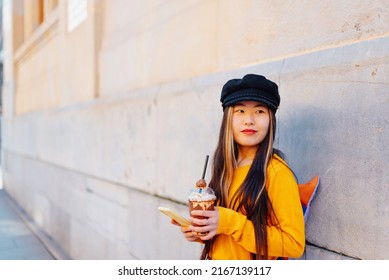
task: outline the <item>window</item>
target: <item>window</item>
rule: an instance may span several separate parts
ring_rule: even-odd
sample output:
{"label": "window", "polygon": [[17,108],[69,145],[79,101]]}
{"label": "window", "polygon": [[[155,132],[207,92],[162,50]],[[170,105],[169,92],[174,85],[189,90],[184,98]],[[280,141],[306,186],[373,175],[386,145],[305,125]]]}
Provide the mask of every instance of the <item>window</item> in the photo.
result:
{"label": "window", "polygon": [[68,18],[67,21],[67,28],[68,32],[70,32],[77,28],[87,17],[87,1],[85,0],[68,0],[67,13]]}
{"label": "window", "polygon": [[15,0],[13,1],[15,15],[14,20],[14,25],[16,37],[15,40],[15,47],[17,48],[24,42],[28,40],[39,26],[43,23],[48,16],[58,5],[58,0]]}

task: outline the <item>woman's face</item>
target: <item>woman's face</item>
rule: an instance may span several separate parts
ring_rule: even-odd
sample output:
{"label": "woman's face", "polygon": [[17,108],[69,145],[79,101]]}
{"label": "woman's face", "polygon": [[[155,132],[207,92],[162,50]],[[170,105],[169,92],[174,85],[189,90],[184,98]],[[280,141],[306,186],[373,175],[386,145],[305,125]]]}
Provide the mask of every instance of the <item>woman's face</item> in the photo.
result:
{"label": "woman's face", "polygon": [[269,110],[266,106],[259,102],[255,101],[243,101],[238,103],[233,107],[232,124],[233,136],[236,143],[240,145],[241,149],[243,147],[257,148],[266,136],[268,132],[269,128],[270,119],[269,114]]}

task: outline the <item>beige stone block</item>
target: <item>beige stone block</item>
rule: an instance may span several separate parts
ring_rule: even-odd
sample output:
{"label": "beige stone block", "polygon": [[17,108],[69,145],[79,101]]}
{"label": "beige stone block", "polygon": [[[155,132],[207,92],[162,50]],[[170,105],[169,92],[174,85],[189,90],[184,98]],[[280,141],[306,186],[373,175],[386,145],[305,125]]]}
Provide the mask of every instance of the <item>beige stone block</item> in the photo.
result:
{"label": "beige stone block", "polygon": [[103,236],[110,240],[117,242],[123,242],[127,243],[126,237],[127,239],[125,228],[129,225],[127,224],[128,218],[128,211],[127,206],[117,204],[107,199],[106,198],[90,192],[86,197],[85,204],[86,217],[86,221],[89,225]]}
{"label": "beige stone block", "polygon": [[[267,61],[272,61],[316,51],[387,35],[387,5],[383,0],[367,5],[364,1],[348,2],[328,1],[324,2],[314,1],[306,5],[298,5],[281,1],[270,2],[246,1],[239,4],[235,1],[171,2],[167,5],[158,5],[158,1],[147,4],[141,1],[134,1],[130,7],[119,5],[120,1],[114,1],[105,6],[101,51],[99,55],[100,71],[100,88],[102,94],[117,94],[124,91],[180,80],[218,71],[230,70]],[[132,12],[143,16],[140,17],[128,17]]]}
{"label": "beige stone block", "polygon": [[52,206],[49,213],[49,219],[47,223],[44,228],[40,228],[50,237],[51,242],[54,242],[55,246],[60,248],[64,252],[68,255],[71,242],[70,226],[70,222],[73,217],[68,213],[67,209]]}
{"label": "beige stone block", "polygon": [[234,1],[223,1],[219,3],[218,29],[220,64],[219,68],[225,70],[260,62],[271,61],[317,51],[317,50],[331,48],[374,38],[387,34],[388,14],[388,4],[384,1],[377,1],[373,3],[368,3],[364,1],[332,1],[313,1],[300,5],[293,1],[274,1],[268,2],[246,1],[242,3]]}
{"label": "beige stone block", "polygon": [[107,181],[97,179],[97,178],[90,177],[86,179],[86,191],[97,196],[102,197],[109,201],[113,202],[119,206],[125,206],[129,204],[128,189],[124,186],[120,186]]}
{"label": "beige stone block", "polygon": [[[87,211],[87,194],[85,190],[85,184],[84,182],[85,178],[81,177],[76,181],[67,180],[72,175],[67,172],[61,172],[63,176],[58,176],[63,183],[59,183],[52,182],[56,189],[51,192],[56,192],[56,201],[53,200],[54,207],[56,207],[68,214],[71,217],[80,221],[87,221],[88,214]],[[50,190],[48,189],[45,191],[50,192]]]}
{"label": "beige stone block", "polygon": [[129,217],[130,219],[127,224],[129,228],[130,241],[129,244],[129,249],[132,255],[139,259],[197,259],[200,255],[199,250],[201,245],[187,242],[184,238],[179,227],[172,225],[169,218],[163,214],[158,210],[158,206],[163,206],[172,208],[186,217],[188,217],[188,208],[177,204],[137,192],[131,193],[132,201],[129,206],[131,215]]}
{"label": "beige stone block", "polygon": [[88,32],[91,32],[86,24],[80,24],[73,32],[66,34],[66,37],[61,37],[61,45],[58,46],[60,55],[59,56],[59,84],[61,100],[61,106],[66,106],[82,102],[96,98],[95,80],[94,57],[92,46],[94,46],[94,42],[89,40]]}
{"label": "beige stone block", "polygon": [[80,221],[75,219],[71,219],[70,224],[70,247],[67,249],[72,258],[77,260],[81,260],[85,259],[92,260],[104,259],[107,249],[109,242],[99,234],[88,226],[84,221]]}
{"label": "beige stone block", "polygon": [[286,106],[281,107],[279,117],[280,125],[279,146],[287,154],[292,167],[302,182],[317,174],[321,175],[321,185],[307,224],[307,239],[317,246],[350,256],[365,259],[382,259],[388,256],[388,246],[381,246],[388,235],[384,228],[389,226],[388,212],[384,201],[387,194],[383,187],[388,180],[388,176],[384,172],[389,154],[384,148],[388,138],[383,125],[387,116],[383,104],[387,104],[389,100],[386,91],[388,65],[387,51],[389,41],[385,38],[320,52],[302,57],[287,60],[283,69],[281,88],[281,98]]}
{"label": "beige stone block", "polygon": [[[156,225],[157,233],[156,237],[158,241],[158,245],[156,249],[159,259],[168,259],[191,260],[196,260],[200,258],[201,254],[202,246],[198,243],[187,242],[180,230],[180,228],[170,223],[170,218],[158,212],[158,219]],[[189,211],[187,206],[179,205],[175,203],[170,202],[161,200],[160,205],[167,207],[175,211],[180,214],[185,218],[189,218]]]}
{"label": "beige stone block", "polygon": [[59,101],[58,74],[58,42],[57,37],[49,37],[40,42],[35,42],[30,51],[20,55],[20,57],[16,64],[16,74],[18,78],[18,85],[16,89],[16,97],[17,99],[15,104],[17,113],[22,114],[28,112],[45,109],[57,106]]}
{"label": "beige stone block", "polygon": [[[121,1],[112,1],[104,11],[104,18],[102,47],[99,56],[99,62],[101,66],[99,75],[101,92],[103,95],[110,94],[115,94],[126,91],[183,79],[188,77],[197,76],[205,72],[211,72],[215,70],[217,55],[215,48],[217,33],[215,28],[217,3],[213,1],[207,1],[197,2],[193,1],[151,2],[147,5],[142,1],[133,1],[131,7],[120,5]],[[134,13],[143,16],[133,18],[127,16]]]}
{"label": "beige stone block", "polygon": [[[199,257],[200,245],[188,243],[183,237],[179,228],[170,224],[170,219],[157,210],[160,205],[171,207],[188,218],[187,207],[163,200],[148,194],[137,191],[132,191],[121,186],[91,178],[86,180],[79,174],[33,160],[7,153],[7,169],[4,174],[6,187],[45,233],[52,238],[73,258],[78,259],[195,259]],[[9,172],[14,173],[25,172],[23,179],[10,177]],[[17,168],[24,165],[23,169]],[[95,248],[97,243],[99,248]],[[43,176],[44,171],[47,175]]]}
{"label": "beige stone block", "polygon": [[202,107],[203,102],[200,98],[200,94],[192,86],[189,81],[188,83],[175,85],[180,88],[173,88],[172,85],[162,88],[158,96],[158,122],[157,126],[158,130],[158,150],[157,165],[166,167],[164,170],[158,169],[158,191],[164,196],[173,198],[182,201],[186,201],[187,192],[197,180],[201,177],[205,156],[209,152],[207,149],[207,137],[204,137],[202,128],[206,126],[206,116],[203,112]]}

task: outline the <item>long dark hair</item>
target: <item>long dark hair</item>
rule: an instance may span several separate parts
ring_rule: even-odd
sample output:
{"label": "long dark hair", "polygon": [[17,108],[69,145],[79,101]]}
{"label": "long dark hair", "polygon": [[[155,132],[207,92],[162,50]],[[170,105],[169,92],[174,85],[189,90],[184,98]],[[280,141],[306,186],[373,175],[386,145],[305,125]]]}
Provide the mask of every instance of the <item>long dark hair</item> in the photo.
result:
{"label": "long dark hair", "polygon": [[[266,174],[268,164],[274,153],[281,154],[273,146],[276,129],[276,122],[275,111],[268,109],[270,119],[269,130],[265,138],[260,144],[247,175],[245,179],[232,199],[231,203],[228,203],[228,190],[232,182],[233,172],[237,165],[238,150],[237,144],[233,141],[232,130],[232,119],[233,107],[227,107],[224,111],[222,122],[219,134],[218,144],[213,159],[213,166],[212,177],[209,185],[215,192],[218,199],[217,205],[230,208],[243,213],[251,220],[254,226],[256,243],[256,254],[252,254],[251,259],[268,259],[268,246],[266,225],[268,225],[270,219],[277,219],[273,210],[266,189]],[[215,238],[206,242],[200,259],[206,259],[211,250],[214,243]]]}

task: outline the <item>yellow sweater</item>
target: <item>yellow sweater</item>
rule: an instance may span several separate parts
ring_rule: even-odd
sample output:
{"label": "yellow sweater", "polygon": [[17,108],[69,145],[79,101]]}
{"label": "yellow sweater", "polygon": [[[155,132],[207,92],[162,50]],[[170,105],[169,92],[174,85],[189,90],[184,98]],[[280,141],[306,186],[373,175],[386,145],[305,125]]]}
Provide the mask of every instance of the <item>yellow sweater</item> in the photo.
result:
{"label": "yellow sweater", "polygon": [[[301,256],[304,251],[305,243],[305,236],[304,221],[301,203],[299,198],[298,187],[293,175],[283,160],[279,157],[275,155],[270,162],[267,171],[267,181],[266,186],[270,200],[279,223],[278,227],[273,225],[267,226],[268,244],[268,254],[270,259],[274,259],[280,257],[287,257],[296,258]],[[255,238],[253,223],[244,215],[231,209],[218,206],[220,217],[215,243],[210,254],[211,259],[250,259],[250,252],[256,253]],[[235,170],[232,184],[229,193],[229,203],[234,194],[242,183],[248,172],[251,165],[240,167]]]}

